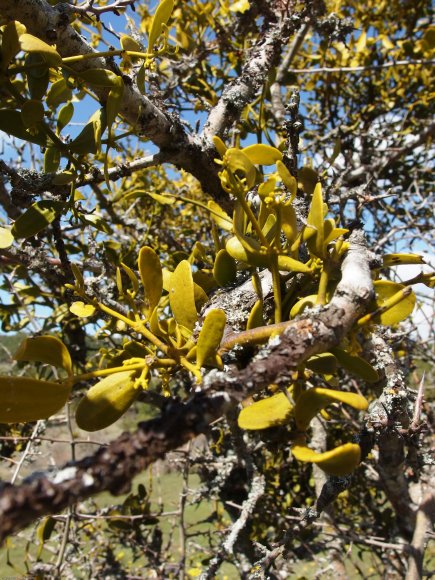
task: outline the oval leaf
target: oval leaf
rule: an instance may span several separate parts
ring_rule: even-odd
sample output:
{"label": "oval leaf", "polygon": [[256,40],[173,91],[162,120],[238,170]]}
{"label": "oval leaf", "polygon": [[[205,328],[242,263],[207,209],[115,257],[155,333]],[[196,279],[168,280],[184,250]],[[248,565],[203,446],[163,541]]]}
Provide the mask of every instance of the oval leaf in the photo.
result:
{"label": "oval leaf", "polygon": [[284,393],[279,393],[265,399],[255,402],[248,406],[243,408],[240,413],[238,419],[238,424],[241,429],[248,430],[260,430],[287,424],[289,422],[293,412],[293,407]]}
{"label": "oval leaf", "polygon": [[110,425],[119,419],[127,410],[136,398],[138,391],[134,387],[134,382],[132,378],[134,374],[130,371],[124,371],[108,376],[90,388],[79,404],[76,413],[76,422],[79,427],[87,431],[94,431],[102,429]]}
{"label": "oval leaf", "polygon": [[170,17],[173,10],[174,4],[174,0],[161,0],[161,1],[152,19],[149,34],[148,52],[152,53],[154,45],[162,32],[163,28],[163,25],[166,25]]}
{"label": "oval leaf", "polygon": [[87,304],[81,301],[75,301],[70,307],[70,312],[74,314],[79,317],[88,317],[93,315],[96,309],[93,305]]}
{"label": "oval leaf", "polygon": [[183,260],[178,265],[170,277],[169,290],[169,297],[171,309],[177,323],[185,327],[192,331],[197,319],[197,312],[195,304],[195,297],[194,284],[192,276],[191,267],[187,260]]}
{"label": "oval leaf", "polygon": [[219,285],[223,287],[234,282],[236,278],[237,274],[237,265],[235,260],[224,248],[217,253],[214,264],[213,270],[213,274],[214,278]]}
{"label": "oval leaf", "polygon": [[224,311],[219,309],[209,311],[205,319],[197,341],[196,360],[197,367],[201,367],[207,364],[216,364],[216,355],[222,339],[226,322],[226,316]]}
{"label": "oval leaf", "polygon": [[42,54],[50,65],[57,67],[62,65],[62,59],[58,52],[51,46],[31,34],[25,33],[20,36],[20,40],[21,48],[23,51],[31,53],[36,52]]}
{"label": "oval leaf", "polygon": [[310,357],[306,362],[307,369],[308,368],[316,373],[325,374],[334,374],[337,368],[337,360],[333,353],[322,353],[321,354]]}
{"label": "oval leaf", "polygon": [[58,217],[66,206],[63,202],[50,200],[44,200],[35,203],[26,210],[16,221],[12,227],[11,231],[15,239],[28,238],[34,236],[44,229]]}
{"label": "oval leaf", "polygon": [[72,370],[72,363],[69,351],[62,341],[58,338],[53,336],[40,336],[32,338],[27,338],[23,340],[13,358],[18,361],[33,361],[45,363],[65,369],[70,374]]}
{"label": "oval leaf", "polygon": [[247,156],[250,161],[254,164],[263,165],[273,165],[278,161],[282,161],[282,155],[281,151],[269,145],[263,144],[254,144],[242,149],[243,154]]}
{"label": "oval leaf", "polygon": [[341,366],[350,372],[359,376],[369,383],[371,383],[379,381],[379,376],[377,372],[366,360],[361,357],[356,355],[352,355],[344,350],[335,347],[332,351],[334,355],[335,355]]}
{"label": "oval leaf", "polygon": [[0,249],[5,249],[10,247],[14,241],[14,237],[11,232],[10,228],[6,228],[0,227]]}
{"label": "oval leaf", "polygon": [[378,280],[374,282],[375,300],[370,307],[372,310],[386,307],[388,303],[396,294],[400,297],[398,293],[403,292],[404,297],[398,301],[384,312],[379,313],[371,319],[375,323],[385,325],[395,325],[407,318],[413,312],[416,301],[416,297],[413,291],[408,287],[401,284],[386,280]]}
{"label": "oval leaf", "polygon": [[295,409],[295,413],[296,423],[299,430],[303,431],[307,429],[311,421],[319,411],[334,402],[340,402],[349,405],[358,410],[366,410],[368,406],[368,401],[362,396],[358,394],[323,388],[311,388],[300,395],[296,402]]}
{"label": "oval leaf", "polygon": [[159,258],[154,250],[150,247],[144,247],[140,249],[138,260],[138,267],[144,291],[144,297],[148,304],[148,313],[150,315],[159,302],[162,294],[163,286],[163,277],[162,270]]}
{"label": "oval leaf", "polygon": [[292,454],[298,461],[315,463],[324,471],[330,475],[337,476],[344,476],[353,472],[360,462],[361,458],[361,450],[358,444],[348,443],[331,450],[323,453],[318,453],[305,446],[300,446],[296,445],[292,447]]}
{"label": "oval leaf", "polygon": [[59,411],[64,405],[68,399],[71,387],[65,384],[39,380],[26,377],[0,377],[0,423],[11,423],[35,421],[47,418]]}
{"label": "oval leaf", "polygon": [[281,160],[278,160],[276,164],[277,166],[278,173],[283,183],[288,190],[291,196],[289,201],[293,201],[297,193],[298,184],[296,179],[290,172]]}

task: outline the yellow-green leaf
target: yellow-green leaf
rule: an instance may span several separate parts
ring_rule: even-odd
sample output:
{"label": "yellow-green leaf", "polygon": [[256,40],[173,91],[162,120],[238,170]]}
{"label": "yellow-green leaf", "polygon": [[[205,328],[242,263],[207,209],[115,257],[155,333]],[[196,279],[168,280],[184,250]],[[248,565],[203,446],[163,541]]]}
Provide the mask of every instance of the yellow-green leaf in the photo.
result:
{"label": "yellow-green leaf", "polygon": [[65,206],[63,202],[51,200],[43,200],[33,204],[18,218],[12,227],[11,231],[15,239],[28,238],[34,236],[45,228],[56,219],[57,216],[60,215]]}
{"label": "yellow-green leaf", "polygon": [[215,309],[208,312],[197,340],[196,361],[197,366],[201,367],[207,364],[216,364],[216,355],[222,339],[226,322],[226,316],[224,311],[219,309]]}
{"label": "yellow-green leaf", "polygon": [[256,144],[248,146],[242,149],[243,154],[247,156],[250,161],[254,164],[261,165],[273,165],[278,161],[282,161],[282,153],[277,149],[269,145],[263,144]]}
{"label": "yellow-green leaf", "polygon": [[407,318],[413,312],[416,301],[416,297],[413,291],[408,287],[401,284],[386,280],[378,280],[374,282],[375,299],[371,304],[369,308],[375,313],[377,309],[386,310],[374,315],[368,315],[371,321],[377,324],[388,325],[395,325]]}
{"label": "yellow-green leaf", "polygon": [[383,267],[389,267],[404,264],[424,264],[426,263],[424,259],[421,255],[409,253],[396,253],[392,254],[387,254],[382,257],[383,261]]}
{"label": "yellow-green leaf", "polygon": [[59,411],[64,405],[68,399],[71,387],[65,384],[46,381],[25,377],[18,377],[6,376],[0,378],[0,423],[11,423],[35,421],[47,418]]}
{"label": "yellow-green leaf", "polygon": [[47,141],[46,135],[39,127],[32,132],[27,131],[26,127],[24,126],[20,111],[5,109],[0,109],[0,130],[3,131],[11,136],[16,137],[22,140],[37,144],[41,146],[45,146]]}
{"label": "yellow-green leaf", "polygon": [[214,201],[210,200],[207,204],[208,209],[209,207],[211,217],[216,224],[221,228],[227,231],[232,231],[233,224],[232,220],[224,210]]}
{"label": "yellow-green leaf", "polygon": [[26,27],[18,21],[9,22],[4,28],[2,35],[1,52],[2,56],[1,61],[1,66],[3,70],[6,70],[13,57],[19,52],[21,48],[19,40],[19,37],[26,32]]}
{"label": "yellow-green leaf", "polygon": [[68,146],[71,152],[79,154],[94,153],[100,148],[99,140],[101,140],[101,136],[106,126],[106,112],[102,109],[98,109],[91,117],[80,133]]}
{"label": "yellow-green leaf", "polygon": [[322,258],[325,252],[324,241],[324,211],[323,202],[322,187],[320,183],[317,183],[314,190],[307,220],[307,224],[317,230],[314,238],[310,238],[309,249],[318,257]]}
{"label": "yellow-green leaf", "polygon": [[236,12],[243,13],[250,9],[250,4],[249,0],[237,0],[231,4],[230,9],[232,12]]}
{"label": "yellow-green leaf", "polygon": [[122,34],[120,38],[120,43],[123,50],[134,52],[142,52],[142,48],[140,44],[135,39],[130,36],[123,34]]}
{"label": "yellow-green leaf", "polygon": [[93,305],[87,304],[81,301],[75,301],[70,307],[70,312],[74,314],[79,317],[83,317],[83,318],[92,316],[95,312],[96,309]]}
{"label": "yellow-green leaf", "polygon": [[127,410],[136,398],[138,391],[135,389],[133,380],[134,372],[128,371],[122,371],[106,377],[90,388],[77,407],[76,416],[76,421],[79,428],[89,431],[95,431],[103,429],[118,420]]}
{"label": "yellow-green leaf", "polygon": [[257,328],[264,325],[263,310],[263,300],[257,300],[254,305],[250,313],[247,321],[246,328],[248,330],[253,328]]}
{"label": "yellow-green leaf", "polygon": [[174,0],[161,0],[153,17],[151,23],[149,33],[148,53],[152,53],[155,44],[163,29],[163,26],[166,25],[172,13],[174,5]]}
{"label": "yellow-green leaf", "polygon": [[310,167],[304,167],[298,171],[298,178],[304,192],[308,194],[308,195],[312,195],[319,179],[318,173]]}
{"label": "yellow-green leaf", "polygon": [[279,208],[281,219],[281,228],[288,241],[291,243],[295,240],[298,234],[296,214],[294,208],[290,205],[281,205]]}
{"label": "yellow-green leaf", "polygon": [[70,354],[64,343],[58,338],[54,336],[45,335],[32,338],[27,338],[23,340],[13,358],[18,361],[34,361],[48,364],[65,369],[70,375],[72,370],[72,362]]}
{"label": "yellow-green leaf", "polygon": [[88,83],[98,86],[105,87],[112,87],[116,86],[120,84],[120,77],[111,71],[106,69],[100,68],[95,68],[93,69],[88,69],[83,71],[77,72],[80,77]]}
{"label": "yellow-green leaf", "polygon": [[280,255],[278,257],[278,266],[279,270],[282,270],[290,272],[293,271],[295,272],[308,273],[312,271],[310,267],[306,264],[292,258],[288,256]]}
{"label": "yellow-green leaf", "polygon": [[31,99],[25,101],[22,106],[21,111],[21,115],[24,125],[26,129],[31,129],[36,128],[43,122],[44,116],[44,108],[41,100]]}
{"label": "yellow-green leaf", "polygon": [[306,362],[307,369],[308,368],[316,373],[325,374],[334,374],[337,368],[337,360],[333,353],[322,353],[321,354],[315,355],[309,358]]}
{"label": "yellow-green leaf", "polygon": [[20,36],[21,49],[26,52],[32,53],[36,52],[42,54],[48,63],[52,66],[57,67],[62,65],[62,59],[58,52],[54,48],[38,38],[28,33],[25,33]]}
{"label": "yellow-green leaf", "polygon": [[11,228],[6,228],[0,227],[0,249],[5,249],[10,247],[14,241],[14,237],[11,232]]}
{"label": "yellow-green leaf", "polygon": [[244,262],[248,264],[263,267],[267,267],[270,261],[269,256],[261,252],[261,244],[256,240],[247,236],[233,236],[226,241],[226,251],[235,259]]}
{"label": "yellow-green leaf", "polygon": [[178,324],[180,324],[192,331],[197,320],[197,312],[195,304],[194,284],[192,276],[191,267],[187,260],[183,260],[177,266],[170,278],[169,289],[169,299],[172,312]]}
{"label": "yellow-green leaf", "polygon": [[246,177],[246,183],[249,189],[255,184],[256,176],[256,169],[251,161],[240,149],[234,148],[229,148],[226,152],[224,158],[225,164],[233,174],[240,172]]}
{"label": "yellow-green leaf", "polygon": [[59,149],[55,146],[48,146],[44,154],[44,173],[54,173],[58,170],[60,162],[61,157]]}
{"label": "yellow-green leaf", "polygon": [[361,450],[358,444],[348,443],[343,445],[339,446],[332,450],[320,454],[305,446],[296,445],[292,447],[292,454],[298,461],[314,463],[329,475],[338,476],[344,476],[353,472],[360,462],[361,458]]}
{"label": "yellow-green leaf", "polygon": [[350,372],[359,376],[369,383],[375,382],[379,381],[379,376],[376,370],[363,358],[357,355],[352,355],[342,349],[336,348],[331,349],[334,355],[335,355],[341,366]]}
{"label": "yellow-green leaf", "polygon": [[224,157],[226,150],[227,152],[227,148],[223,141],[221,140],[219,136],[215,135],[212,139],[216,149],[221,157]]}
{"label": "yellow-green leaf", "polygon": [[368,401],[362,396],[358,394],[335,390],[315,387],[303,392],[296,401],[295,410],[295,416],[298,429],[302,431],[307,429],[313,417],[322,409],[335,402],[339,402],[344,403],[358,410],[366,410],[368,406]]}
{"label": "yellow-green leaf", "polygon": [[278,160],[276,164],[279,176],[291,195],[290,202],[293,201],[297,193],[297,181],[294,176],[292,176],[290,172],[281,160]]}
{"label": "yellow-green leaf", "polygon": [[66,82],[65,78],[61,78],[52,84],[47,94],[46,100],[47,106],[53,109],[57,108],[61,103],[69,101],[72,97],[72,91],[70,87]]}
{"label": "yellow-green leaf", "polygon": [[241,429],[248,430],[260,430],[287,424],[290,420],[293,412],[293,407],[287,397],[284,393],[279,393],[270,397],[255,402],[248,406],[243,408],[240,413],[238,419],[238,424]]}
{"label": "yellow-green leaf", "polygon": [[213,274],[214,278],[219,285],[223,287],[234,282],[236,278],[237,272],[237,265],[234,259],[224,248],[217,253],[214,264],[213,269]]}
{"label": "yellow-green leaf", "polygon": [[317,295],[309,295],[304,297],[298,301],[294,304],[290,311],[290,319],[294,318],[298,315],[302,313],[305,308],[311,308],[316,305],[317,301]]}
{"label": "yellow-green leaf", "polygon": [[140,249],[138,260],[138,268],[144,291],[144,296],[148,306],[148,313],[151,314],[159,302],[162,294],[163,286],[163,277],[162,270],[159,258],[152,248],[146,246]]}

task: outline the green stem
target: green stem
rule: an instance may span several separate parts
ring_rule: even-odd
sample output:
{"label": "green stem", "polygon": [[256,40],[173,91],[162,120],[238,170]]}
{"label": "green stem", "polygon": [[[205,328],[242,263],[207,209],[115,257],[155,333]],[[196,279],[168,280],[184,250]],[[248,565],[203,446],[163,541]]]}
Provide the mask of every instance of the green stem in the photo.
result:
{"label": "green stem", "polygon": [[282,305],[281,286],[279,270],[278,265],[278,256],[275,254],[271,256],[271,268],[273,284],[274,302],[274,317],[275,323],[280,323],[282,320]]}
{"label": "green stem", "polygon": [[324,261],[319,283],[319,288],[316,303],[318,305],[322,305],[326,304],[326,295],[327,287],[329,280],[329,268],[326,263],[326,261]]}

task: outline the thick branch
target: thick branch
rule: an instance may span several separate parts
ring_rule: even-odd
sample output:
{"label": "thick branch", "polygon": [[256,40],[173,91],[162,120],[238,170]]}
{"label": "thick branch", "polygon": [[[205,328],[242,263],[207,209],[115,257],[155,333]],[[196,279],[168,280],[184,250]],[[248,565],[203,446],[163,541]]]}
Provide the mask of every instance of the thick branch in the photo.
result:
{"label": "thick branch", "polygon": [[[136,131],[139,136],[144,136],[152,140],[170,162],[194,175],[200,182],[204,190],[219,202],[224,204],[228,197],[222,190],[212,155],[205,152],[200,145],[199,139],[186,133],[181,122],[156,106],[147,96],[142,95],[135,83],[128,76],[124,75],[124,91],[120,114]],[[72,56],[92,54],[94,50],[87,42],[69,23],[74,8],[64,2],[53,7],[45,0],[17,0],[13,2],[6,0],[0,0],[0,13],[4,19],[17,20],[23,23],[31,34],[50,44],[55,42],[57,51],[63,58]],[[78,71],[83,71],[96,68],[114,68],[103,58],[97,56],[68,65]],[[110,88],[92,85],[92,89],[102,103],[106,103]]]}
{"label": "thick branch", "polygon": [[178,447],[198,434],[207,430],[208,425],[226,412],[240,400],[272,383],[289,382],[289,373],[312,355],[329,349],[338,344],[361,314],[372,295],[372,285],[367,254],[362,233],[358,231],[352,234],[350,248],[342,266],[342,278],[329,305],[299,320],[290,323],[283,335],[271,339],[245,369],[229,367],[226,372],[211,371],[204,380],[204,392],[195,394],[187,404],[168,404],[161,417],[139,425],[139,430],[134,435],[125,433],[106,448],[100,450],[93,456],[66,467],[54,476],[46,475],[31,479],[16,487],[6,484],[0,492],[0,541],[4,540],[8,535],[23,528],[39,516],[58,512],[79,500],[84,499],[104,490],[114,493],[122,493],[135,475],[169,451]]}
{"label": "thick branch", "polygon": [[220,99],[210,113],[202,134],[204,141],[210,143],[214,135],[222,136],[225,132],[235,121],[239,119],[244,107],[254,99],[266,80],[271,69],[276,63],[282,49],[294,27],[290,19],[286,19],[280,23],[272,27],[251,51],[243,68],[241,75],[226,86]]}

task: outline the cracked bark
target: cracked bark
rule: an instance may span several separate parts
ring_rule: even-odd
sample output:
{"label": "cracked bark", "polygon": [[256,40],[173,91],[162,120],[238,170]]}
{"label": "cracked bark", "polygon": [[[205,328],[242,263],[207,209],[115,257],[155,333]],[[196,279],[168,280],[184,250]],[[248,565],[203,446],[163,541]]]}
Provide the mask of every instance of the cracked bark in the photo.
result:
{"label": "cracked bark", "polygon": [[230,366],[225,372],[211,371],[205,378],[202,392],[196,393],[186,404],[170,402],[159,418],[140,424],[135,434],[125,433],[97,453],[74,464],[68,465],[56,474],[45,474],[35,475],[18,486],[6,484],[0,489],[0,543],[10,534],[21,529],[40,516],[57,513],[66,507],[105,490],[120,494],[127,490],[133,477],[170,450],[175,449],[200,433],[206,432],[209,425],[244,398],[274,382],[288,382],[291,371],[314,354],[322,352],[338,344],[363,312],[372,295],[372,282],[368,262],[368,256],[362,232],[356,230],[351,237],[349,250],[342,264],[342,278],[329,305],[296,321],[292,321],[282,335],[271,339],[250,362],[245,369]]}

